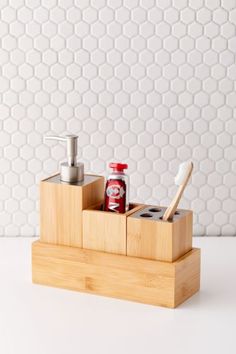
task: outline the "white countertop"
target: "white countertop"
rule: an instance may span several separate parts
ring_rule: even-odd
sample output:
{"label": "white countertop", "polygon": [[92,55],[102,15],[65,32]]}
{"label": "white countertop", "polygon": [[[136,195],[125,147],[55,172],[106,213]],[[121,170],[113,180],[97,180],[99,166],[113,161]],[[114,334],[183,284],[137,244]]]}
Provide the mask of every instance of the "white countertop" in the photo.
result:
{"label": "white countertop", "polygon": [[209,238],[198,238],[194,237],[194,246],[202,248],[202,258],[201,291],[176,309],[169,309],[92,295],[31,284],[31,244],[34,238],[0,238],[0,354],[122,354],[170,354],[188,354],[223,353],[232,354],[236,353],[236,237]]}

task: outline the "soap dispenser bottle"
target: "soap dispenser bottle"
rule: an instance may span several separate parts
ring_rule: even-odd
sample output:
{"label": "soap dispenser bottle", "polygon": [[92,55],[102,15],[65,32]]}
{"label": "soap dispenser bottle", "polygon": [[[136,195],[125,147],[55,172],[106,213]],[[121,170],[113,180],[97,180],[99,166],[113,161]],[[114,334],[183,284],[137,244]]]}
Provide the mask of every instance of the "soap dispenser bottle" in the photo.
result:
{"label": "soap dispenser bottle", "polygon": [[62,162],[60,165],[60,177],[61,181],[71,183],[84,181],[84,164],[79,162],[77,162],[77,144],[78,136],[74,135],[66,135],[65,137],[55,136],[48,136],[44,138],[45,142],[47,140],[54,140],[59,141],[66,142],[67,148],[67,162]]}
{"label": "soap dispenser bottle", "polygon": [[104,194],[104,177],[91,174],[84,174],[84,164],[77,161],[77,145],[78,137],[75,135],[68,135],[64,137],[54,136],[47,136],[44,140],[53,140],[66,142],[67,146],[67,161],[60,164],[60,172],[53,175],[45,179],[40,182],[40,241],[42,242],[75,247],[83,247],[83,210],[87,209],[92,206],[102,202]]}

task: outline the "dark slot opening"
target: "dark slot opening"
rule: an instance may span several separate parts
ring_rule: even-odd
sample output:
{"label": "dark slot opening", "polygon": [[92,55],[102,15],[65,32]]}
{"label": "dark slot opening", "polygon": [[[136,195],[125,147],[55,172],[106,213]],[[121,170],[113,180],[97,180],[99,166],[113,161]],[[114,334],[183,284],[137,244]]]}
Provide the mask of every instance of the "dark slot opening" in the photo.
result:
{"label": "dark slot opening", "polygon": [[148,213],[144,213],[140,215],[141,217],[148,218],[152,217],[152,215]]}
{"label": "dark slot opening", "polygon": [[160,212],[161,212],[161,209],[159,208],[152,208],[148,210],[151,212],[155,212],[153,213]]}

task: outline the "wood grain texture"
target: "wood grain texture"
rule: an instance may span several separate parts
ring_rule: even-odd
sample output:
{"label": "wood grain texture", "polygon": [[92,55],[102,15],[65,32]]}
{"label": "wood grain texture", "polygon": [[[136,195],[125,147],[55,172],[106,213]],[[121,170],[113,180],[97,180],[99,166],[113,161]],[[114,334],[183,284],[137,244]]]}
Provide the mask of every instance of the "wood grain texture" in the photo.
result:
{"label": "wood grain texture", "polygon": [[140,257],[149,259],[173,262],[192,249],[192,211],[187,211],[173,222],[167,222],[160,220],[153,220],[145,218],[127,217],[127,255],[129,256]]}
{"label": "wood grain texture", "polygon": [[52,182],[48,179],[41,181],[40,186],[40,238],[42,242],[45,242],[58,244],[78,247],[82,247],[82,210],[93,204],[102,200],[104,191],[104,177],[97,176],[94,180],[87,184],[83,185],[65,184]]}
{"label": "wood grain texture", "polygon": [[194,249],[176,262],[171,263],[141,259],[78,248],[48,244],[37,241],[32,244],[32,279],[34,283],[63,288],[79,291],[136,301],[149,304],[170,307],[175,307],[199,290],[200,264],[200,249]]}
{"label": "wood grain texture", "polygon": [[[176,274],[175,280],[176,280],[175,303],[176,307],[190,297],[195,289],[200,289],[200,272],[201,256],[200,252],[196,252],[192,254],[192,257],[188,257],[188,253],[180,259],[175,262],[176,266],[175,270]],[[184,259],[184,262],[180,261]]]}
{"label": "wood grain texture", "polygon": [[127,233],[127,217],[141,208],[142,208],[142,205],[135,204],[131,204],[131,209],[127,212],[123,214],[120,214],[112,212],[105,212],[99,209],[101,205],[100,204],[92,208],[83,211],[83,247],[89,249],[113,253],[126,255]]}

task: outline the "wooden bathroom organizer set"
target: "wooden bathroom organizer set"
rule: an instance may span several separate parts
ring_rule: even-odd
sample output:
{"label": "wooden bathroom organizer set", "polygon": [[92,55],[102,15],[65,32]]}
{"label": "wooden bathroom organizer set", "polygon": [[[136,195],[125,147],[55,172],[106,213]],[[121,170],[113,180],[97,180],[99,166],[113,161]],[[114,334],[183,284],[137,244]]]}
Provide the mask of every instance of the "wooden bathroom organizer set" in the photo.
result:
{"label": "wooden bathroom organizer set", "polygon": [[157,305],[174,308],[198,291],[200,286],[200,250],[192,247],[192,211],[186,210],[178,210],[171,222],[162,221],[162,215],[166,208],[139,204],[130,204],[130,210],[124,214],[101,211],[104,195],[104,177],[86,174],[83,182],[73,184],[61,183],[59,175],[55,175],[42,181],[40,185],[40,240],[33,243],[32,250],[32,278],[34,283],[63,288]]}

